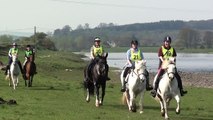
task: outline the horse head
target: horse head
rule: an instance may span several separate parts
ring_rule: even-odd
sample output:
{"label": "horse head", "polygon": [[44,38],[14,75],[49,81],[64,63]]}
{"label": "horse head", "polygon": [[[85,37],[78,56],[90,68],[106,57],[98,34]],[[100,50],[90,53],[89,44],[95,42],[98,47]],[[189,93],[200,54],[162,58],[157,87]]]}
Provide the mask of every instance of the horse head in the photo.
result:
{"label": "horse head", "polygon": [[98,74],[98,75],[103,76],[107,75],[106,74],[106,69],[107,71],[106,67],[107,63],[107,59],[108,53],[104,54],[103,56],[99,56],[99,55],[95,57],[97,58],[94,59],[96,63],[95,68]]}
{"label": "horse head", "polygon": [[14,55],[12,55],[12,62],[15,63],[18,59],[18,55],[16,54]]}
{"label": "horse head", "polygon": [[30,55],[28,60],[31,62],[34,62],[34,55]]}
{"label": "horse head", "polygon": [[146,77],[146,61],[144,60],[140,60],[135,62],[135,67],[134,72],[137,73],[138,76],[140,80],[145,80],[146,79],[145,75]]}
{"label": "horse head", "polygon": [[172,57],[168,59],[164,61],[163,60],[162,68],[165,69],[168,75],[171,80],[174,79],[175,75],[174,75],[176,71],[175,59],[176,58]]}

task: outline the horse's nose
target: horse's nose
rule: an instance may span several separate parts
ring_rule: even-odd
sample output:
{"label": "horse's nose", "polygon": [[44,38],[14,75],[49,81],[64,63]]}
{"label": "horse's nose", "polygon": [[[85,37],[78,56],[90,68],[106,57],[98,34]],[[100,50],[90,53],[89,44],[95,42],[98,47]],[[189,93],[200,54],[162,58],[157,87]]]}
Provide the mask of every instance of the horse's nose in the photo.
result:
{"label": "horse's nose", "polygon": [[172,79],[174,78],[174,74],[169,74],[169,78]]}

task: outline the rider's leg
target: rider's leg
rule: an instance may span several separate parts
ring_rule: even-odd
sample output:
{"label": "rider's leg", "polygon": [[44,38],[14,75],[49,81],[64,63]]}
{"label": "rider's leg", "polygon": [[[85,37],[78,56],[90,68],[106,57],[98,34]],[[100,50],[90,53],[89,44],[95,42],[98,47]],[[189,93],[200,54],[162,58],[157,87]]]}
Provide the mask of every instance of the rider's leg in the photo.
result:
{"label": "rider's leg", "polygon": [[24,72],[20,61],[18,59],[18,64],[20,68],[22,74],[24,74]]}
{"label": "rider's leg", "polygon": [[148,91],[153,89],[149,83],[149,73],[146,69],[146,90]]}
{"label": "rider's leg", "polygon": [[92,68],[94,63],[94,59],[93,61],[92,59],[87,67],[86,74],[86,79],[84,80],[89,81],[87,80],[91,79],[91,74],[90,76]]}
{"label": "rider's leg", "polygon": [[160,75],[161,77],[164,72],[165,71],[161,68],[159,68],[157,75],[157,77],[154,84],[153,89],[151,92],[151,94],[154,98],[156,96],[157,90],[159,83],[160,79]]}
{"label": "rider's leg", "polygon": [[106,78],[107,82],[109,80],[111,80],[108,75],[109,67],[107,63],[106,65]]}
{"label": "rider's leg", "polygon": [[188,92],[183,90],[182,81],[180,76],[176,70],[175,78],[176,77],[177,78],[178,86],[179,87],[181,96],[182,96]]}
{"label": "rider's leg", "polygon": [[10,68],[10,66],[12,62],[12,58],[10,56],[8,60],[8,65],[6,66],[5,75],[7,75],[8,71]]}
{"label": "rider's leg", "polygon": [[123,79],[122,83],[121,92],[125,92],[126,88],[126,81],[125,80],[128,73],[130,69],[130,67],[126,67],[123,74]]}

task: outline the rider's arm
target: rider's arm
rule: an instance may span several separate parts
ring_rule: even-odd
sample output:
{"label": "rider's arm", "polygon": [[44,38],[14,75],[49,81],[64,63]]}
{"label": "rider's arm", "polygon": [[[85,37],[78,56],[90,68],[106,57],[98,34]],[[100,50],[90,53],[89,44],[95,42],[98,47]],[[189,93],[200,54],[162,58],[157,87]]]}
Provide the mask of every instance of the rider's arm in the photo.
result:
{"label": "rider's arm", "polygon": [[[145,60],[144,56],[142,52],[140,52],[142,60]],[[141,51],[141,50],[140,49],[140,51]]]}
{"label": "rider's arm", "polygon": [[10,49],[8,53],[8,56],[11,57],[12,57],[11,52],[13,50]]}
{"label": "rider's arm", "polygon": [[126,55],[127,59],[127,64],[132,65],[130,58],[131,58],[131,50],[129,49],[126,54],[127,56]]}
{"label": "rider's arm", "polygon": [[94,52],[94,48],[92,47],[91,46],[90,53],[90,58],[93,59],[95,58]]}
{"label": "rider's arm", "polygon": [[158,55],[159,59],[163,62],[164,59],[163,58],[162,47],[160,47],[158,51]]}

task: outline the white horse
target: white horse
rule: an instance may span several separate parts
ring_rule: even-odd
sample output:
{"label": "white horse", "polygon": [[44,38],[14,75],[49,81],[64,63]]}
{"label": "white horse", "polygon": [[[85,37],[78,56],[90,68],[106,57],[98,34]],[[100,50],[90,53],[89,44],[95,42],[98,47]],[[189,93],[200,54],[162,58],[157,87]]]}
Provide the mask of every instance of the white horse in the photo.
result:
{"label": "white horse", "polygon": [[15,90],[17,86],[19,81],[18,78],[20,70],[17,61],[18,63],[17,59],[18,61],[17,56],[18,55],[12,55],[12,62],[10,66],[10,71],[8,75],[7,73],[6,79],[10,78],[9,79],[9,86],[11,86],[11,81],[13,85],[13,87],[14,91]]}
{"label": "white horse", "polygon": [[[162,68],[165,69],[165,72],[160,80],[158,90],[157,88],[157,92],[156,99],[159,100],[161,107],[161,112],[162,116],[164,116],[166,120],[170,118],[168,116],[168,112],[167,108],[169,105],[170,100],[173,98],[175,98],[177,103],[176,114],[179,114],[180,112],[180,91],[178,87],[178,83],[177,80],[174,75],[176,71],[175,59],[173,58],[168,59],[170,60],[165,60],[162,64]],[[156,75],[153,83],[155,83],[155,82],[157,75]]]}
{"label": "white horse", "polygon": [[[146,71],[146,61],[140,60],[142,61],[136,61],[135,64],[135,69],[133,70],[127,75],[126,80],[127,84],[126,85],[127,90],[123,94],[123,102],[127,103],[129,110],[129,111],[136,112],[136,105],[135,101],[136,97],[140,94],[140,98],[139,102],[140,108],[140,113],[143,113],[143,98],[146,88],[146,75],[145,77]],[[122,71],[121,76],[121,82],[123,82],[122,78],[123,79],[124,79],[123,77],[124,71]]]}

